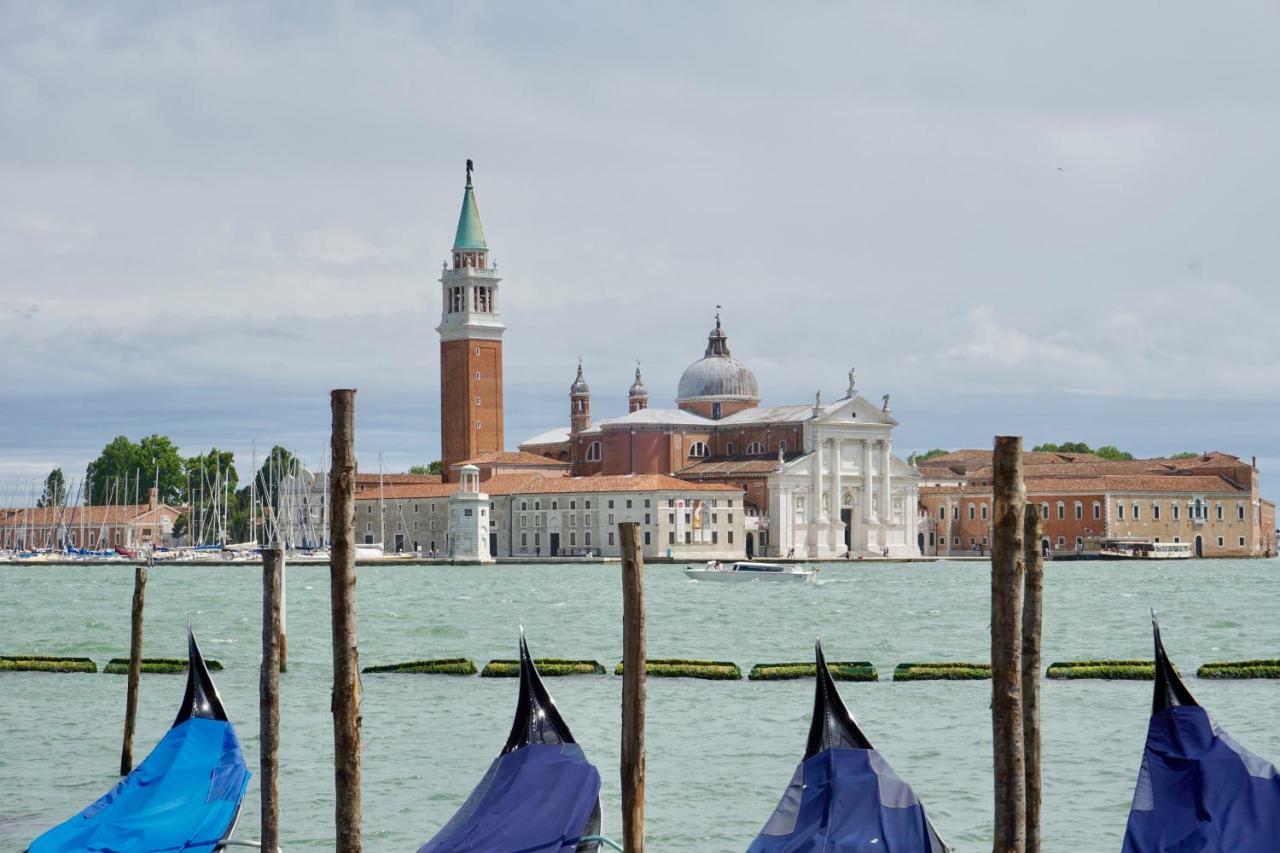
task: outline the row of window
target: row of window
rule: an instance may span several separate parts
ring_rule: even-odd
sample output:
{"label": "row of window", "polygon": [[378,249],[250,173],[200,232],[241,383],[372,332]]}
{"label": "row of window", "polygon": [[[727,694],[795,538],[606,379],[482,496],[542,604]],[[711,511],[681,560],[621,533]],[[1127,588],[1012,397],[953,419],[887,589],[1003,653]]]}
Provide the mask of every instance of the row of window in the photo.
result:
{"label": "row of window", "polygon": [[[689,446],[688,457],[696,459],[706,458],[711,455],[709,446],[705,442],[696,441]],[[583,461],[592,462],[602,461],[602,442],[597,440],[588,444]],[[766,452],[765,445],[758,440],[749,444],[746,449],[747,455],[758,455]],[[735,451],[735,444],[731,442],[726,442],[726,455],[733,455]],[[785,453],[787,445],[785,440],[780,440],[778,444],[778,451]],[[479,405],[479,398],[477,397],[477,405]]]}
{"label": "row of window", "polygon": [[[1207,518],[1208,503],[1197,500],[1188,504],[1189,518],[1202,520]],[[968,520],[976,520],[976,514],[983,520],[988,519],[988,505],[969,503],[967,508]],[[1056,516],[1058,520],[1066,520],[1066,503],[1059,501],[1056,506]],[[1074,519],[1083,521],[1084,513],[1083,504],[1077,500],[1074,504]],[[1141,520],[1141,504],[1131,503],[1131,520]],[[1092,505],[1092,516],[1094,520],[1100,520],[1102,511],[1101,503],[1095,501]],[[1116,504],[1117,519],[1125,520],[1126,505],[1118,500]],[[1153,520],[1161,520],[1161,505],[1154,501],[1151,505]],[[1173,520],[1179,520],[1181,516],[1181,505],[1174,502],[1171,507]],[[1244,504],[1237,504],[1237,520],[1243,521],[1246,517],[1246,509]],[[1050,519],[1050,506],[1047,501],[1041,504],[1041,514],[1044,519]],[[1224,504],[1216,504],[1216,517],[1218,521],[1224,520]],[[952,507],[952,516],[954,520],[959,520],[961,507],[957,504]],[[946,506],[939,506],[938,515],[940,520],[946,520]]]}

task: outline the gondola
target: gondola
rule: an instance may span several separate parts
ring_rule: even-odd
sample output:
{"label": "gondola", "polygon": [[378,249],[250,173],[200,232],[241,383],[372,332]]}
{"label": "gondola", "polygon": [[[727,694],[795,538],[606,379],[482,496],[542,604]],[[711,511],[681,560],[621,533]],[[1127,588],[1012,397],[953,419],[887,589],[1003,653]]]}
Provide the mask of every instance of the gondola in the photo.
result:
{"label": "gondola", "polygon": [[747,853],[791,853],[795,851],[826,851],[832,853],[873,850],[882,853],[947,853],[948,849],[934,829],[913,790],[893,770],[862,733],[839,696],[818,641],[815,648],[816,672],[814,708],[805,755],[776,809],[750,847]]}
{"label": "gondola", "polygon": [[544,686],[521,631],[519,646],[520,666],[519,696],[514,720],[504,748],[461,808],[439,833],[419,849],[419,853],[471,853],[511,851],[534,853],[581,853],[600,850],[601,806],[601,778],[597,769],[589,763]]}
{"label": "gondola", "polygon": [[1123,846],[1124,853],[1168,853],[1188,851],[1199,853],[1269,853],[1280,848],[1280,774],[1275,766],[1242,748],[1200,707],[1172,666],[1163,647],[1158,621],[1152,613],[1155,657],[1154,699],[1143,756]]}
{"label": "gondola", "polygon": [[185,693],[173,726],[137,767],[108,793],[70,819],[44,833],[29,846],[29,853],[60,853],[74,851],[112,851],[116,853],[150,853],[154,851],[182,851],[186,853],[209,853],[222,847],[234,829],[250,776],[238,741],[198,647],[194,633],[189,630],[189,666]]}

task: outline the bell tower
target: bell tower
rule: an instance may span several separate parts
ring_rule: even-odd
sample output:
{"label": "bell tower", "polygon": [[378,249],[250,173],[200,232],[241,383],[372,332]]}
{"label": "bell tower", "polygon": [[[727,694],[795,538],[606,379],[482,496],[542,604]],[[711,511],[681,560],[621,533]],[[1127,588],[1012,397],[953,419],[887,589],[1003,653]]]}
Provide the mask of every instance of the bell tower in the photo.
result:
{"label": "bell tower", "polygon": [[495,267],[491,267],[472,182],[473,162],[467,159],[464,197],[452,251],[452,267],[446,261],[440,281],[442,288],[442,318],[439,325],[441,384],[441,454],[444,480],[451,480],[451,466],[481,453],[504,450],[502,336],[505,329],[499,313],[499,278]]}

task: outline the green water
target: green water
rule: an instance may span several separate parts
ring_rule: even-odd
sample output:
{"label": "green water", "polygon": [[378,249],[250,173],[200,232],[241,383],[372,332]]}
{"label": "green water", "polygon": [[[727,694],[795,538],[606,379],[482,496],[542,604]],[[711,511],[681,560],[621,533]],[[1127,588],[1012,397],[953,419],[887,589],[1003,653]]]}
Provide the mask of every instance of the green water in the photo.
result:
{"label": "green water", "polygon": [[[751,663],[807,659],[818,634],[832,659],[871,659],[886,680],[898,661],[988,659],[989,568],[975,563],[824,565],[819,585],[697,583],[670,565],[646,570],[650,656],[706,657]],[[812,695],[808,682],[649,680],[646,830],[653,850],[743,851],[773,809],[803,750]],[[534,656],[591,658],[612,666],[621,656],[620,569],[615,565],[361,568],[357,590],[361,665],[460,655],[483,661],[514,657],[517,626],[524,624]],[[1280,656],[1280,562],[1053,563],[1048,567],[1044,659],[1150,656],[1148,606],[1160,609],[1169,651],[1185,674],[1207,660]],[[514,680],[435,676],[364,676],[363,809],[368,850],[415,850],[451,816],[503,744],[514,708]],[[2,673],[0,685],[0,850],[14,850],[86,805],[116,782],[126,683],[123,676]],[[842,684],[845,699],[872,741],[919,794],[941,834],[960,852],[990,849],[991,777],[988,682]],[[1045,850],[1118,850],[1122,837],[1149,714],[1150,683],[1044,682]],[[296,566],[288,568],[289,671],[282,676],[282,823],[286,849],[332,849],[332,805],[328,569]],[[156,567],[147,586],[146,655],[183,655],[185,622],[191,618],[206,654],[227,666],[215,676],[252,768],[256,766],[261,579],[253,565],[221,567]],[[128,652],[132,571],[129,567],[0,566],[0,652],[90,656],[99,663]],[[620,678],[601,676],[549,680],[560,709],[605,779],[606,833],[619,835],[618,759]],[[1279,683],[1192,680],[1189,687],[1239,742],[1273,761],[1280,757]],[[135,756],[144,755],[170,725],[184,685],[182,676],[143,676]],[[239,835],[256,837],[259,795],[255,779],[249,788]]]}

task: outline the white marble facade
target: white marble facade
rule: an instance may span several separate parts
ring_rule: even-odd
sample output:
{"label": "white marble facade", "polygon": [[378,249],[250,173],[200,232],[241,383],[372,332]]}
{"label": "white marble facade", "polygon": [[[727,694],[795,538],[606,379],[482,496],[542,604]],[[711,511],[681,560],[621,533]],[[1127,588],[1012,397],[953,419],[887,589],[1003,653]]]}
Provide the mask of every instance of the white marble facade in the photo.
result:
{"label": "white marble facade", "polygon": [[889,414],[888,397],[880,407],[857,395],[852,376],[845,398],[825,406],[817,399],[810,418],[804,423],[804,454],[781,462],[776,472],[768,476],[769,510],[769,556],[814,559],[886,555],[896,558],[920,556],[917,534],[918,471],[892,456],[892,431],[898,422]]}

